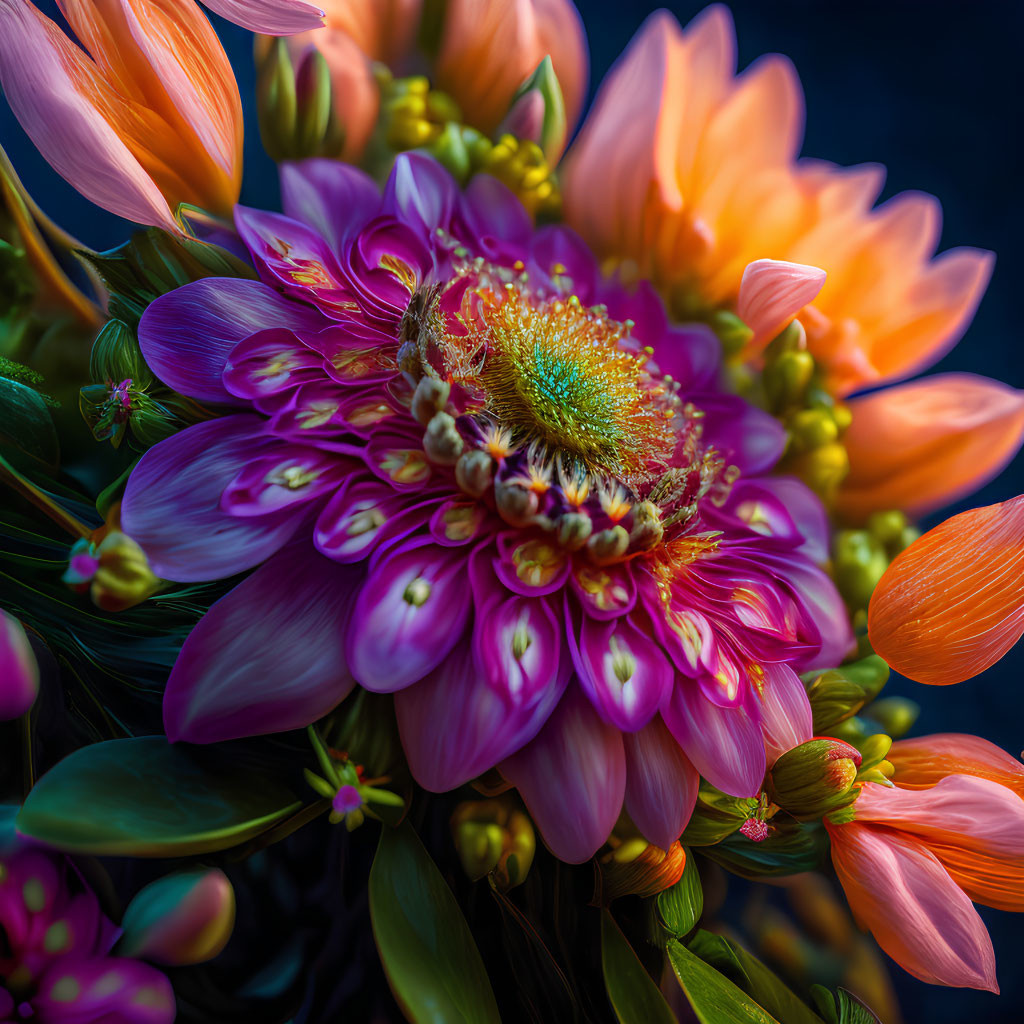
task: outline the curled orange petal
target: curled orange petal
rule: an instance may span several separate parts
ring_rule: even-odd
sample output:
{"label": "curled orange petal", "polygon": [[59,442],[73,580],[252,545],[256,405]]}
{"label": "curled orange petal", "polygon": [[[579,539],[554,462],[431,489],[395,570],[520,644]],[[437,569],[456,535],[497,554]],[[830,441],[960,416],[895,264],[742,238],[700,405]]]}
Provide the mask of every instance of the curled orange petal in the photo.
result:
{"label": "curled orange petal", "polygon": [[983,377],[967,374],[946,374],[930,377],[849,400],[853,423],[843,438],[850,458],[850,471],[840,490],[837,508],[843,518],[857,523],[879,509],[900,508],[918,516],[934,510],[970,493],[996,475],[1017,452],[1024,437],[1024,392]]}
{"label": "curled orange petal", "polygon": [[967,734],[947,733],[929,735],[899,740],[893,744],[887,757],[895,770],[892,779],[898,786],[908,789],[916,789],[934,786],[944,777],[956,774],[969,775],[994,781],[1012,790],[1024,799],[1024,764],[994,744],[980,737]]}
{"label": "curled orange petal", "polygon": [[980,673],[1001,658],[1024,633],[1024,494],[1005,502],[960,513],[923,535],[895,559],[874,591],[869,608],[868,633],[875,650],[898,672],[920,682],[939,685],[956,683]]}

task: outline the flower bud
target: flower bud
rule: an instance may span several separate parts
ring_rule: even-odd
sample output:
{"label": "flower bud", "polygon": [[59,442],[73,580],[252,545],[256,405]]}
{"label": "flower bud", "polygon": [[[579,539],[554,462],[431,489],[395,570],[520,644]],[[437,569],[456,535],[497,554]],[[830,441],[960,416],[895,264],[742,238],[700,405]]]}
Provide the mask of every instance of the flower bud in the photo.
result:
{"label": "flower bud", "polygon": [[489,874],[500,889],[508,889],[524,881],[532,863],[536,847],[535,833],[529,818],[509,799],[488,800],[463,802],[456,807],[451,819],[452,834],[463,868],[473,881]]}
{"label": "flower bud", "polygon": [[460,488],[471,497],[479,497],[490,487],[493,475],[493,462],[491,458],[486,452],[479,450],[474,450],[464,453],[458,460],[455,467],[456,480]]}
{"label": "flower bud", "polygon": [[539,144],[546,160],[553,166],[557,163],[565,146],[568,129],[563,94],[550,56],[545,56],[535,70],[520,86],[498,131],[499,135],[507,133]]}
{"label": "flower bud", "polygon": [[137,543],[119,530],[111,530],[96,549],[98,564],[91,583],[90,594],[95,605],[107,611],[120,611],[136,605],[150,597],[160,587],[160,581],[151,570],[146,555]]}
{"label": "flower bud", "polygon": [[643,551],[654,547],[661,542],[664,535],[664,527],[661,520],[661,509],[651,501],[642,501],[632,507],[632,526],[630,532],[630,545]]}
{"label": "flower bud", "polygon": [[447,403],[451,388],[449,383],[432,376],[425,375],[417,383],[411,402],[411,411],[416,420],[424,427],[428,426],[436,413],[444,410]]}
{"label": "flower bud", "polygon": [[424,436],[423,447],[427,455],[434,463],[442,465],[454,465],[462,454],[464,447],[464,441],[457,428],[454,418],[448,413],[442,411],[436,413],[430,421]]}
{"label": "flower bud", "polygon": [[753,329],[734,313],[724,310],[719,310],[710,317],[710,325],[722,345],[723,351],[727,358],[739,354],[752,339],[754,334]]}
{"label": "flower bud", "polygon": [[799,405],[814,373],[815,363],[813,356],[807,351],[794,350],[784,352],[765,366],[762,377],[764,388],[770,407],[777,411]]}
{"label": "flower bud", "polygon": [[920,714],[920,706],[915,702],[907,698],[894,696],[873,702],[868,712],[869,717],[880,725],[886,734],[894,739],[898,739],[905,735],[912,727]]}
{"label": "flower bud", "polygon": [[677,840],[666,851],[640,838],[624,842],[600,858],[600,890],[595,901],[605,905],[617,898],[629,895],[638,895],[644,898],[654,896],[676,884],[683,875],[686,862],[686,852]]}
{"label": "flower bud", "polygon": [[39,668],[24,629],[16,618],[0,610],[0,721],[18,718],[29,710],[34,702],[39,690]]}
{"label": "flower bud", "polygon": [[498,481],[495,485],[495,500],[499,514],[511,526],[523,526],[532,521],[539,509],[539,499],[537,494],[515,482]]}
{"label": "flower bud", "polygon": [[783,754],[775,763],[770,771],[771,799],[783,809],[799,819],[815,820],[852,802],[855,795],[851,787],[856,780],[862,757],[857,749],[841,741],[826,736],[807,741]]}
{"label": "flower bud", "polygon": [[592,560],[598,565],[610,564],[620,559],[628,549],[630,541],[630,534],[620,525],[616,525],[591,536],[587,542],[587,550]]}
{"label": "flower bud", "polygon": [[851,530],[837,531],[833,544],[833,575],[838,589],[851,609],[865,609],[870,601],[871,594],[888,567],[891,560],[881,542],[866,530]]}
{"label": "flower bud", "polygon": [[166,876],[151,883],[138,892],[125,911],[121,938],[117,949],[118,955],[147,959],[160,964],[177,966],[202,963],[218,955],[227,943],[233,928],[235,916],[235,899],[233,889],[226,875],[220,869],[200,869]]}
{"label": "flower bud", "polygon": [[759,800],[755,798],[736,798],[723,793],[702,779],[696,805],[680,841],[685,846],[713,846],[738,830],[759,809]]}
{"label": "flower bud", "polygon": [[574,551],[578,550],[584,546],[591,535],[593,526],[590,516],[584,511],[566,513],[559,518],[557,524],[557,537],[559,544],[569,550]]}
{"label": "flower bud", "polygon": [[812,710],[814,731],[819,734],[832,732],[834,726],[853,716],[880,692],[888,679],[889,668],[885,661],[876,655],[870,655],[860,660],[822,673],[808,683],[808,695]]}

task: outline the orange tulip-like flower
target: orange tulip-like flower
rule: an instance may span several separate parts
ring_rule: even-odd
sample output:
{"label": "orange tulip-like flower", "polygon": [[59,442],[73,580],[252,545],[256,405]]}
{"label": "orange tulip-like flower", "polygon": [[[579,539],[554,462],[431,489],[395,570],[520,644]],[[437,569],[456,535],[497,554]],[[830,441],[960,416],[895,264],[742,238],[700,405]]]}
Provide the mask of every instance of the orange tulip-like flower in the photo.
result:
{"label": "orange tulip-like flower", "polygon": [[825,823],[831,839],[833,862],[857,920],[872,931],[882,948],[914,976],[932,983],[997,990],[993,947],[972,902],[1010,911],[1024,911],[1024,766],[995,746],[975,736],[944,734],[896,742],[887,756],[894,767],[893,787],[865,783],[853,807],[854,821]]}
{"label": "orange tulip-like flower", "polygon": [[432,22],[436,15],[424,11],[422,0],[325,0],[325,28],[290,38],[289,45],[296,54],[315,44],[331,67],[336,111],[345,130],[344,159],[355,160],[362,154],[378,116],[379,94],[372,70],[372,62],[381,62],[399,74],[409,73],[424,61],[416,52],[416,44],[429,34],[432,82],[453,97],[469,125],[490,136],[508,111],[517,90],[546,56],[550,56],[563,94],[569,126],[578,118],[586,91],[587,73],[586,43],[579,16],[570,0],[510,0],[498,4],[476,0],[448,0],[440,24]]}
{"label": "orange tulip-like flower", "polygon": [[0,83],[17,118],[45,158],[70,183],[95,204],[130,220],[176,230],[174,211],[179,203],[193,204],[217,214],[228,214],[238,198],[241,177],[242,115],[239,94],[228,59],[209,22],[192,0],[61,0],[61,10],[82,46],[77,45],[27,0],[0,0]]}
{"label": "orange tulip-like flower", "polygon": [[[737,78],[733,28],[727,9],[718,5],[708,8],[684,30],[665,11],[652,15],[603,83],[593,108],[563,164],[562,191],[566,219],[608,263],[628,275],[651,278],[667,293],[680,317],[723,309],[759,317],[744,355],[755,359],[772,334],[798,315],[806,333],[806,343],[833,394],[842,397],[864,387],[902,379],[934,362],[954,344],[968,324],[991,275],[992,254],[965,247],[934,256],[940,225],[938,201],[921,193],[905,193],[872,210],[885,176],[877,165],[843,168],[797,157],[803,130],[803,98],[792,64],[779,55],[764,56]],[[946,503],[992,476],[1020,443],[1021,400],[994,394],[999,385],[979,379],[974,387],[915,391],[916,406],[958,403],[949,419],[929,423],[927,444],[905,435],[876,462],[878,438],[891,439],[889,412],[908,400],[903,391],[855,403],[850,447],[851,481],[837,503],[842,516],[859,520],[878,508],[897,507],[919,511]],[[978,407],[991,396],[1000,398],[986,414]],[[922,475],[931,480],[926,497],[917,484]]]}
{"label": "orange tulip-like flower", "polygon": [[897,671],[920,682],[942,685],[959,682],[980,673],[1000,659],[1024,633],[1024,494],[1008,501],[958,514],[921,536],[895,559],[874,591],[869,608],[868,629],[873,648]]}

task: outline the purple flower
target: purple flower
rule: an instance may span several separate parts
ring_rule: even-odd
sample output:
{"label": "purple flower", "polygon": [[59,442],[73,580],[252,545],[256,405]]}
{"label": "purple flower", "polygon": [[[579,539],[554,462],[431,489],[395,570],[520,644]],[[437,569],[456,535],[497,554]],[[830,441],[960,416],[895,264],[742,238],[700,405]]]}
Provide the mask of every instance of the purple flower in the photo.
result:
{"label": "purple flower", "polygon": [[652,287],[604,279],[580,239],[564,227],[534,228],[520,204],[495,180],[479,176],[461,195],[446,172],[425,157],[399,157],[382,196],[359,170],[323,160],[283,168],[284,215],[237,208],[236,224],[262,280],[205,279],[157,299],[141,318],[140,344],[148,362],[166,383],[193,398],[234,410],[164,440],[145,455],[128,481],[122,521],[164,579],[195,582],[257,569],[212,608],[187,639],[167,686],[163,717],[171,739],[208,742],[305,726],[328,712],[356,686],[393,693],[405,753],[416,780],[432,791],[450,790],[496,765],[519,788],[550,847],[564,860],[584,861],[605,839],[624,806],[650,841],[665,848],[680,835],[692,809],[699,774],[730,795],[758,794],[768,758],[810,736],[810,709],[797,672],[838,662],[852,643],[846,614],[833,586],[817,565],[826,541],[822,508],[799,482],[766,476],[783,451],[784,434],[777,421],[717,387],[718,342],[706,327],[671,325]]}
{"label": "purple flower", "polygon": [[14,844],[0,851],[0,1021],[42,1024],[169,1024],[175,1019],[175,1000],[168,978],[155,968],[137,960],[109,955],[120,930],[103,915],[96,896],[74,876],[65,857],[42,849]]}

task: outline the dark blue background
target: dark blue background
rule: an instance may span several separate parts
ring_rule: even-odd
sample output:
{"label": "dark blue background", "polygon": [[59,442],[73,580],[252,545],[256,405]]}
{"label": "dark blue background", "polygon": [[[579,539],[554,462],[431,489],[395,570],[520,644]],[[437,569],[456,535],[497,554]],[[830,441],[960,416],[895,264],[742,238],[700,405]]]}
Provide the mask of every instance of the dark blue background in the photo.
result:
{"label": "dark blue background", "polygon": [[[794,60],[806,92],[807,128],[803,154],[842,163],[883,162],[890,169],[884,198],[909,188],[937,194],[945,210],[942,248],[963,244],[992,249],[999,255],[993,282],[965,339],[936,369],[974,371],[1024,387],[1024,347],[1020,335],[1022,257],[1021,127],[1024,90],[1020,41],[1024,36],[1024,7],[1013,0],[889,0],[885,2],[853,0],[737,0],[730,5],[736,19],[741,68],[763,52],[780,51]],[[916,732],[972,731],[1015,753],[1024,745],[1024,644],[979,678],[956,687],[928,688],[895,679],[887,690],[919,700],[923,708]],[[1018,937],[1020,920],[1008,914],[982,911],[991,927],[998,957],[1003,997],[926,987],[894,969],[907,1024],[974,1021],[998,1024],[1024,1020],[1024,972]],[[124,238],[127,225],[82,201],[37,157],[4,105],[0,111],[0,138],[38,200],[59,223],[94,247],[110,247]],[[658,6],[643,0],[579,0],[592,53],[592,85],[597,83],[647,14]],[[238,74],[248,121],[244,203],[272,207],[277,199],[272,165],[262,153],[252,117],[251,36],[233,26],[217,22]],[[1024,459],[1018,458],[999,478],[954,510],[1002,500],[1024,491]],[[669,3],[684,24],[704,6],[698,3]]]}

